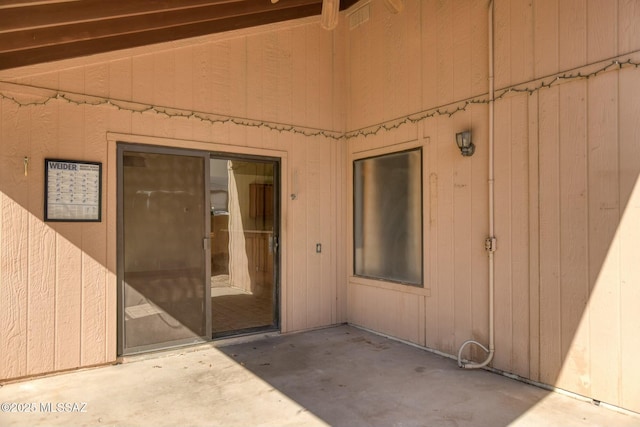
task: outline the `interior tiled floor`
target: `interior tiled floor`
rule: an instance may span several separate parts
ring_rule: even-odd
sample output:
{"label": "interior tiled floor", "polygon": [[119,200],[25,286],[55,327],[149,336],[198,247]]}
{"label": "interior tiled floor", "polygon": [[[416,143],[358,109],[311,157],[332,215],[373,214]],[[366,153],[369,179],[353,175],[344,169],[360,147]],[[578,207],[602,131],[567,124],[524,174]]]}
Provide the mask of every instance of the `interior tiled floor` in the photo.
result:
{"label": "interior tiled floor", "polygon": [[273,325],[274,321],[274,309],[272,288],[265,289],[261,294],[250,294],[229,285],[228,276],[221,275],[212,277],[211,303],[212,315],[212,329],[214,334]]}

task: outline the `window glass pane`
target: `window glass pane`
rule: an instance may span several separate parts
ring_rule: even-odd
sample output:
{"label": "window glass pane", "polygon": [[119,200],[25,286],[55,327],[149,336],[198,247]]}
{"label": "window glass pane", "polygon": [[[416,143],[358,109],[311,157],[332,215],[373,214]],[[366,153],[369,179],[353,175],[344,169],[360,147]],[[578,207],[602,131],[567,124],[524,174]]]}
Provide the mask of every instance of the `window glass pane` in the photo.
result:
{"label": "window glass pane", "polygon": [[354,161],[354,271],[356,275],[418,285],[422,285],[422,157],[420,149]]}

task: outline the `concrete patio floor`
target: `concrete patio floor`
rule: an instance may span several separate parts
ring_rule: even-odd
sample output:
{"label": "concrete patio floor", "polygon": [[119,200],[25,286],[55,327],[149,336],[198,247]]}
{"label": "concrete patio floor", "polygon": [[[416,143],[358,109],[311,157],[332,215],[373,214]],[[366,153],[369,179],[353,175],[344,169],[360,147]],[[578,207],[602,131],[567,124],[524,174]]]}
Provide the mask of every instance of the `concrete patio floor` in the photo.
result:
{"label": "concrete patio floor", "polygon": [[17,410],[19,406],[5,403],[22,403],[21,410],[31,409],[32,413],[0,412],[0,426],[76,425],[135,426],[475,426],[640,426],[640,417],[620,413],[560,394],[554,393],[485,371],[460,370],[453,360],[349,326],[341,326],[298,334],[271,337],[220,346],[209,345],[146,356],[132,362],[8,384],[0,388],[0,402],[5,402],[3,409]]}

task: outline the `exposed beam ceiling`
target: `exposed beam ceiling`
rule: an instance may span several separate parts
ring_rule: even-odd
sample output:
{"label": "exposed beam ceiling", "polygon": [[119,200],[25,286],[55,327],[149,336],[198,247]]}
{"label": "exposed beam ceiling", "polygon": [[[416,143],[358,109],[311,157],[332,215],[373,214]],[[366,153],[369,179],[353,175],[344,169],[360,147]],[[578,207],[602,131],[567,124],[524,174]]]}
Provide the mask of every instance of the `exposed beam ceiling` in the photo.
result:
{"label": "exposed beam ceiling", "polygon": [[[56,0],[50,1],[11,0],[0,3],[0,69],[4,69],[175,40],[317,15],[321,14],[322,0],[280,0],[274,4],[269,0]],[[352,6],[358,0],[341,0],[341,10]]]}

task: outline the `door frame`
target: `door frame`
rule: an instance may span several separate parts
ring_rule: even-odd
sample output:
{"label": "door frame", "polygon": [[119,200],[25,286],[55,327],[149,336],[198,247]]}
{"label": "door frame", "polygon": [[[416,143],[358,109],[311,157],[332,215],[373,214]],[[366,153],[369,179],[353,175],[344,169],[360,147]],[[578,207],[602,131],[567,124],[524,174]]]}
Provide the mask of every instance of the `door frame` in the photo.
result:
{"label": "door frame", "polygon": [[[136,136],[125,134],[109,133],[108,138],[115,150],[115,171],[116,251],[116,348],[118,357],[185,346],[212,341],[211,296],[210,286],[206,286],[206,336],[171,342],[141,347],[124,354],[124,287],[121,279],[124,275],[123,254],[124,249],[123,184],[123,171],[122,152],[126,148],[140,152],[201,156],[205,157],[205,219],[209,216],[210,196],[209,167],[209,159],[213,157],[232,160],[254,160],[274,163],[274,254],[273,261],[274,299],[273,303],[274,317],[274,325],[267,327],[260,327],[255,330],[243,330],[234,335],[226,335],[215,338],[226,338],[246,334],[270,331],[281,331],[283,326],[283,313],[282,306],[284,301],[282,275],[283,252],[282,247],[282,195],[287,189],[283,187],[288,185],[286,181],[282,181],[282,168],[287,166],[287,152],[278,150],[249,149],[249,153],[245,152],[245,147],[205,143],[198,141],[175,140],[145,136]],[[211,275],[210,262],[205,262],[205,280]],[[210,236],[210,221],[205,221],[204,237]],[[210,245],[206,245],[205,261],[210,258]],[[175,141],[173,145],[161,145],[170,141]]]}

